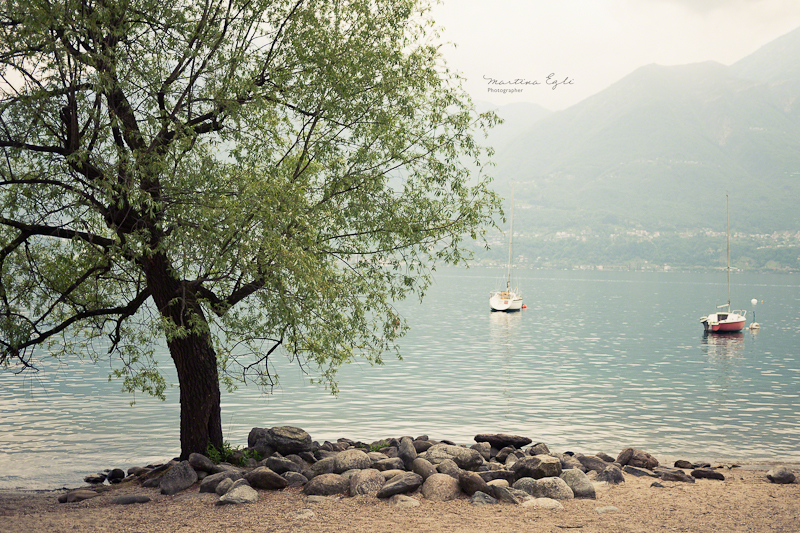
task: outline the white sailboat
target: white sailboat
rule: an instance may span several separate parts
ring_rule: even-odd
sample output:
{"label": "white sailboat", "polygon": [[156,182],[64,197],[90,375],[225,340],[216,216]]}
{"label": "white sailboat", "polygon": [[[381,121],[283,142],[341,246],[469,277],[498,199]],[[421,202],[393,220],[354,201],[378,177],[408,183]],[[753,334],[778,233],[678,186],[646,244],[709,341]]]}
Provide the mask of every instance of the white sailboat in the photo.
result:
{"label": "white sailboat", "polygon": [[700,322],[702,323],[705,332],[716,333],[722,333],[739,332],[744,328],[746,320],[746,310],[731,310],[730,285],[730,235],[729,224],[728,197],[726,194],[726,214],[727,248],[727,271],[728,299],[727,303],[717,306],[718,310],[714,313],[701,317]]}
{"label": "white sailboat", "polygon": [[520,311],[523,307],[523,300],[518,288],[511,289],[512,250],[513,232],[513,187],[512,188],[510,221],[509,244],[508,270],[505,290],[498,290],[490,292],[490,307],[492,311]]}

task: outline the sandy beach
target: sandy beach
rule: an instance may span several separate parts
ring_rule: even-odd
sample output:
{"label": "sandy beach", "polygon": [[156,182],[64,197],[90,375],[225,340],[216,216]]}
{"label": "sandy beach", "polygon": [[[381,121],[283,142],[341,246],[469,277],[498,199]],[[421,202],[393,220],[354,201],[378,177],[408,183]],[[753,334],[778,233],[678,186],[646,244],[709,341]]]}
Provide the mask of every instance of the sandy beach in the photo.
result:
{"label": "sandy beach", "polygon": [[[767,465],[746,465],[741,467],[719,469],[726,476],[724,481],[699,479],[694,483],[659,481],[663,487],[653,487],[654,478],[625,475],[625,482],[618,485],[598,485],[597,499],[563,500],[563,510],[546,510],[505,503],[480,506],[472,505],[466,496],[447,502],[429,501],[416,494],[412,494],[421,504],[416,508],[397,508],[373,495],[325,498],[321,501],[311,501],[297,488],[280,491],[259,491],[259,501],[252,504],[218,506],[216,494],[198,493],[198,484],[173,496],[161,495],[157,488],[144,488],[135,483],[125,483],[111,487],[98,497],[78,503],[58,503],[57,499],[64,491],[40,492],[0,492],[1,530],[9,533],[51,531],[185,532],[204,531],[275,532],[390,532],[397,531],[465,533],[479,531],[521,532],[526,531],[548,532],[579,531],[586,533],[627,532],[800,532],[800,484],[778,485],[766,479]],[[129,494],[148,495],[152,501],[140,504],[120,505],[112,501],[119,496]]]}

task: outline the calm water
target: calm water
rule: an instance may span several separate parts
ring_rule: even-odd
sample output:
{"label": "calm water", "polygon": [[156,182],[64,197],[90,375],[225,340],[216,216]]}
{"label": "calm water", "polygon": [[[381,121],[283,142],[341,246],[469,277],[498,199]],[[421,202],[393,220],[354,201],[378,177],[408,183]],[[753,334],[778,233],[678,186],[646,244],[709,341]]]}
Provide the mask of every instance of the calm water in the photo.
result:
{"label": "calm water", "polygon": [[[547,444],[553,451],[605,452],[614,455],[625,446],[641,447],[663,459],[682,457],[690,460],[763,459],[800,462],[800,321],[800,277],[787,275],[735,274],[733,304],[752,313],[751,298],[760,300],[755,310],[762,330],[724,336],[704,336],[698,319],[727,298],[724,274],[521,271],[518,278],[528,309],[512,315],[488,311],[488,292],[498,286],[502,270],[476,269],[438,271],[436,283],[423,304],[404,302],[398,307],[411,323],[413,331],[401,341],[404,360],[389,359],[382,368],[356,362],[340,371],[340,397],[334,398],[318,386],[309,386],[299,370],[287,362],[276,368],[283,382],[270,397],[251,387],[223,396],[223,431],[232,446],[245,446],[250,428],[292,425],[304,428],[318,442],[344,437],[367,441],[395,436],[424,434],[469,445],[477,433],[500,432],[519,434]],[[0,374],[0,488],[50,488],[81,485],[83,476],[105,468],[134,466],[179,454],[177,386],[169,391],[166,403],[139,395],[131,408],[131,397],[119,392],[120,382],[108,382],[109,365],[72,360],[47,364],[37,375]],[[167,358],[163,368],[174,377]]]}

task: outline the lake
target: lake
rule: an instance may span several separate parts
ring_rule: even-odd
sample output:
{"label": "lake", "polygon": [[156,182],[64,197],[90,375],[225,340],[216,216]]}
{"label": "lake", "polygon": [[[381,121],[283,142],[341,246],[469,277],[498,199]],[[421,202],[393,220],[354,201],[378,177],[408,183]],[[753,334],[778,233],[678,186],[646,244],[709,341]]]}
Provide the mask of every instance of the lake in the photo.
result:
{"label": "lake", "polygon": [[[254,386],[223,394],[222,415],[225,438],[234,446],[246,446],[250,428],[291,425],[303,428],[320,442],[345,437],[368,442],[390,437],[423,435],[472,445],[476,433],[513,432],[547,444],[551,450],[617,454],[624,446],[643,448],[661,460],[679,458],[710,461],[773,460],[800,463],[800,321],[800,278],[793,274],[733,274],[732,306],[748,310],[748,325],[753,314],[752,298],[759,299],[755,309],[760,331],[704,336],[699,318],[727,300],[726,273],[567,271],[520,270],[517,280],[528,309],[514,314],[489,312],[489,291],[500,287],[503,269],[440,269],[424,302],[406,301],[397,305],[413,329],[401,342],[403,361],[388,357],[384,366],[373,367],[361,361],[340,370],[338,398],[311,384],[297,366],[276,357],[281,384],[267,397]],[[84,476],[107,468],[124,468],[179,455],[179,413],[177,385],[167,391],[167,402],[120,393],[120,381],[108,382],[109,364],[72,359],[46,362],[38,374],[0,373],[0,489],[73,487],[81,485]],[[165,353],[163,368],[174,383],[175,374]]]}

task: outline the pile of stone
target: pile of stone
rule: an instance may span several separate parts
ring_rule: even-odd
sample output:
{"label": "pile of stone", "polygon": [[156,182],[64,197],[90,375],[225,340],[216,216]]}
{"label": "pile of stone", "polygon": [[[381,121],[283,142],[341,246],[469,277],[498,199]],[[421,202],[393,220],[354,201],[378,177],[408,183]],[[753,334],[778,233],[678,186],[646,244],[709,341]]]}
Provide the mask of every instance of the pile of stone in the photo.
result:
{"label": "pile of stone", "polygon": [[[108,471],[106,478],[111,482],[137,481],[146,487],[158,487],[163,494],[175,494],[199,482],[199,491],[218,494],[217,505],[250,503],[258,500],[258,490],[279,490],[289,487],[300,487],[309,498],[371,494],[400,506],[419,504],[407,494],[418,492],[426,499],[444,501],[465,495],[476,505],[504,502],[545,507],[561,507],[558,501],[576,498],[595,498],[597,483],[614,484],[625,482],[624,474],[653,477],[665,481],[693,482],[697,479],[725,480],[723,474],[709,465],[678,461],[674,467],[663,467],[650,453],[627,447],[616,458],[603,454],[551,453],[546,445],[521,436],[502,434],[482,434],[475,437],[476,444],[469,447],[457,445],[450,441],[435,441],[426,436],[394,438],[370,444],[344,439],[319,445],[302,428],[285,427],[253,428],[248,437],[248,448],[240,453],[244,467],[226,463],[216,464],[202,454],[193,454],[185,461],[172,461],[166,464],[131,468],[123,480],[117,471]],[[776,483],[794,482],[794,476],[787,468],[770,471],[767,478]],[[147,496],[127,496],[121,503],[138,503],[150,500]],[[62,496],[63,501],[77,501],[84,498],[68,494]],[[256,462],[254,455],[266,458]]]}

